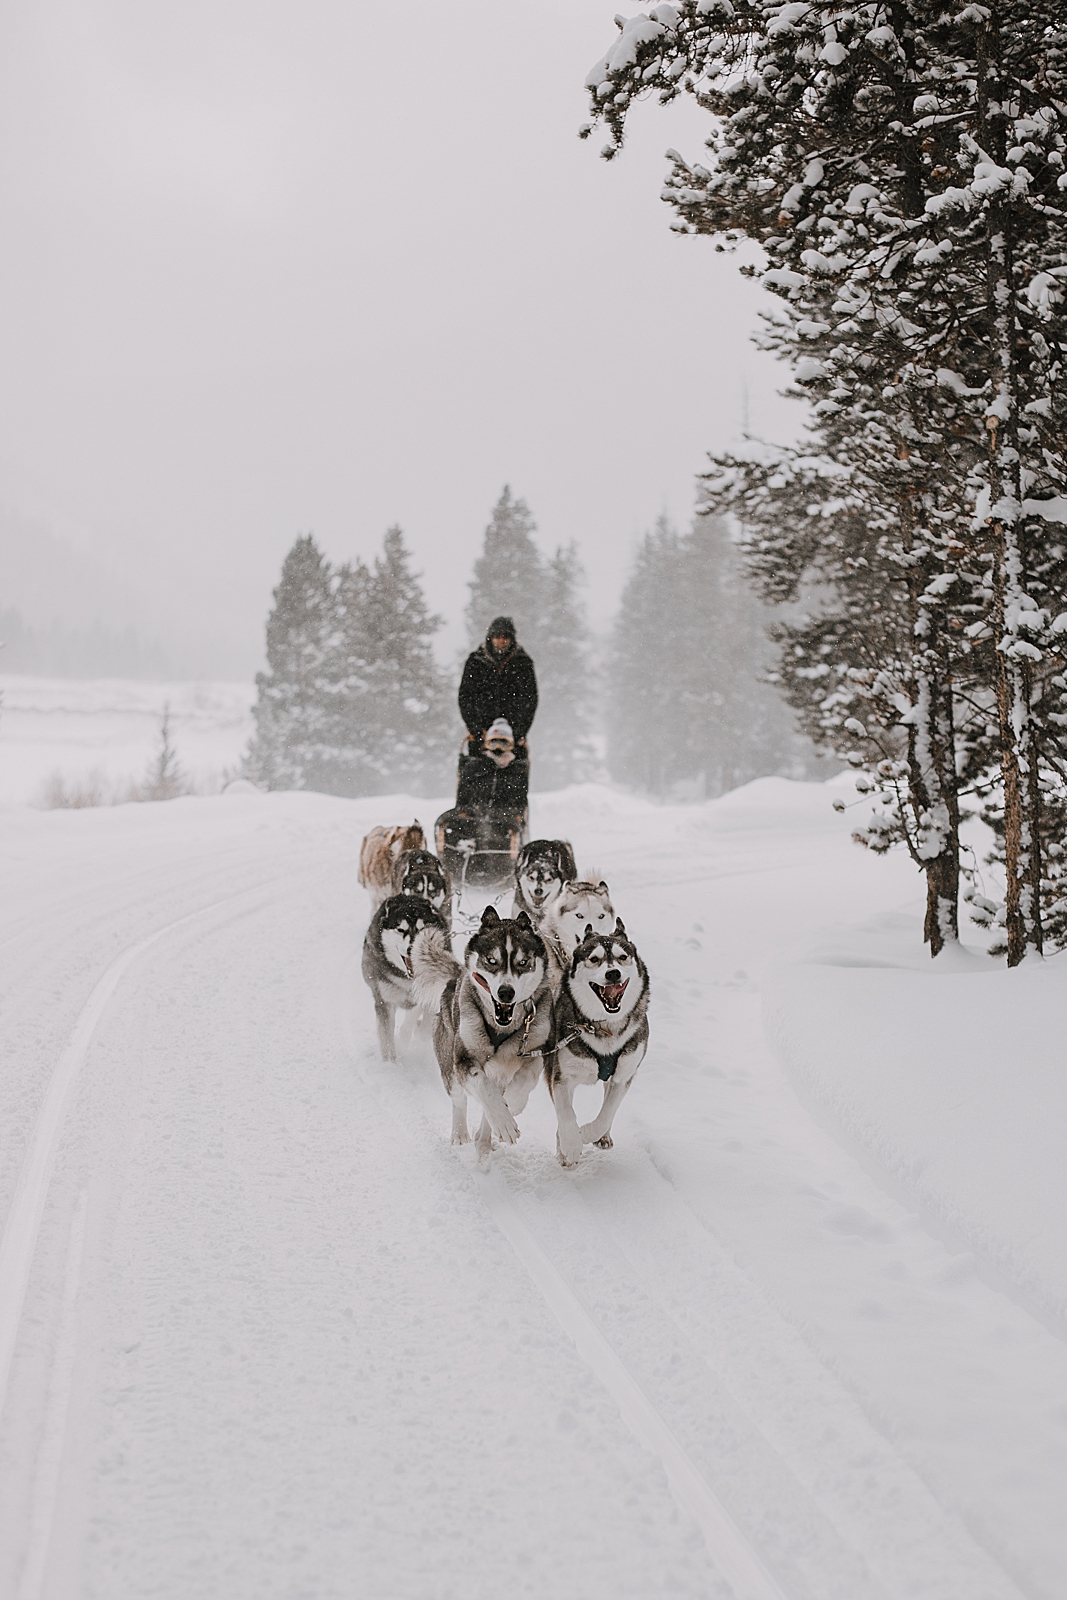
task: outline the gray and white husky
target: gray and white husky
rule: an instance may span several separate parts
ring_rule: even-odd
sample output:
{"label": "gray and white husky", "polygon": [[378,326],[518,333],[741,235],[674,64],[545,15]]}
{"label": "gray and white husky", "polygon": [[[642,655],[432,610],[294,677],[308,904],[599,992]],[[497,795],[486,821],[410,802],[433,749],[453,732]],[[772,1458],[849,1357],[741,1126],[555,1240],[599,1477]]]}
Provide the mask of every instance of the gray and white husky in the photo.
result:
{"label": "gray and white husky", "polygon": [[584,938],[588,927],[596,934],[610,931],[615,918],[608,885],[590,873],[589,879],[567,882],[548,908],[539,929],[548,950],[553,987],[557,988],[570,964],[574,951]]}
{"label": "gray and white husky", "polygon": [[364,940],[361,970],[374,998],[381,1056],[384,1061],[396,1061],[395,1017],[397,1009],[410,1010],[419,1003],[413,991],[412,945],[417,936],[426,929],[432,929],[441,936],[447,949],[450,930],[448,920],[424,898],[408,895],[394,895],[385,900],[374,914]]}
{"label": "gray and white husky", "polygon": [[[589,927],[573,955],[556,1001],[555,1020],[557,1042],[555,1051],[545,1062],[546,1079],[557,1113],[557,1152],[562,1166],[573,1166],[579,1159],[584,1143],[612,1148],[611,1129],[614,1117],[646,1053],[649,1035],[647,1016],[649,996],[649,975],[620,918],[613,933],[596,933]],[[573,1093],[578,1084],[592,1085],[600,1081],[605,1085],[602,1106],[594,1121],[580,1127],[573,1106]]]}
{"label": "gray and white husky", "polygon": [[433,907],[447,918],[449,914],[452,890],[450,874],[436,855],[426,849],[411,849],[400,853],[393,868],[392,893],[419,896],[428,900]]}
{"label": "gray and white husky", "polygon": [[572,846],[565,840],[542,840],[529,841],[520,851],[515,864],[515,889],[512,916],[517,917],[523,910],[528,914],[535,928],[539,928],[549,907],[558,896],[566,883],[578,877]]}
{"label": "gray and white husky", "polygon": [[480,1157],[489,1154],[494,1134],[501,1142],[513,1144],[521,1133],[516,1122],[541,1074],[544,1055],[553,1044],[553,1004],[545,946],[524,912],[514,919],[501,919],[491,905],[483,913],[480,926],[467,945],[462,967],[439,934],[430,928],[416,940],[412,953],[418,1002],[441,998],[434,1034],[434,1046],[444,1085],[452,1103],[452,1143],[468,1142],[467,1099],[472,1096],[482,1109],[482,1120],[474,1140]]}

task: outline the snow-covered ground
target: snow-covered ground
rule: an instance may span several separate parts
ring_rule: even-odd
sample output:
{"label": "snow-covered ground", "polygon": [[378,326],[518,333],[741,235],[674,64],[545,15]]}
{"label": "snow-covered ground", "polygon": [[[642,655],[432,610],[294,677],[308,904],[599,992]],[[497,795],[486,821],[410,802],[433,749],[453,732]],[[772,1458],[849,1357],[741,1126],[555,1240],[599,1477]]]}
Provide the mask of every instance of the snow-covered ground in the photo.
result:
{"label": "snow-covered ground", "polygon": [[487,1175],[448,1143],[448,1101],[417,1044],[399,1066],[380,1064],[358,955],[369,908],[355,881],[359,839],[372,823],[434,818],[435,802],[244,794],[77,812],[0,811],[3,880],[0,1204],[10,1212],[0,1263],[0,1358],[13,1351],[0,1439],[0,1594],[22,1600],[256,1599],[730,1596],[753,1600],[1060,1600],[1067,1570],[1067,1239],[1063,957],[1011,974],[976,953],[931,965],[920,948],[920,883],[906,859],[875,860],[851,844],[828,787],[768,779],[699,807],[657,807],[592,786],[536,797],[532,825],[602,871],[653,972],[652,1047],[615,1125],[614,1151],[587,1150],[573,1173],[556,1165],[551,1108],[542,1090]]}
{"label": "snow-covered ground", "polygon": [[151,683],[125,679],[78,680],[9,675],[0,677],[0,804],[39,804],[56,773],[71,787],[94,780],[107,799],[125,795],[131,784],[142,780],[158,746],[160,717],[165,703],[170,705],[172,739],[180,765],[193,787],[210,792],[217,790],[222,772],[237,768],[252,731],[251,707],[256,694],[253,686],[244,683],[216,682]]}

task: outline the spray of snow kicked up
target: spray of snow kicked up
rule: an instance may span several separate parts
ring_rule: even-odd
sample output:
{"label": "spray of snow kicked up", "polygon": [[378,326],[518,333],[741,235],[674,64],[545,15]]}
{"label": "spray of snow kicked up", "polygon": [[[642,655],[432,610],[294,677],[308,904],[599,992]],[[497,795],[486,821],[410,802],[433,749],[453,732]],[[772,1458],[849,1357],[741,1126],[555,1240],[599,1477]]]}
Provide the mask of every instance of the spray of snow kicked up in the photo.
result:
{"label": "spray of snow kicked up", "polygon": [[400,1030],[401,1061],[383,1065],[357,961],[369,904],[355,881],[360,838],[374,824],[433,813],[432,802],[246,792],[82,811],[5,810],[2,998],[6,1037],[0,1189],[6,1219],[0,1284],[7,1379],[0,1460],[0,1593],[30,1597],[439,1596],[788,1596],[790,1600],[1052,1596],[1067,1559],[1061,1510],[1067,1486],[1064,1234],[1062,1088],[1045,1069],[1061,1026],[1057,960],[1016,974],[960,951],[923,966],[914,932],[923,911],[911,863],[854,851],[825,787],[768,778],[703,806],[658,806],[589,785],[537,798],[532,826],[598,863],[653,973],[652,1046],[614,1127],[615,1146],[560,1168],[549,1096],[535,1092],[517,1145],[494,1153],[489,1173],[448,1143],[449,1111],[435,1066]]}

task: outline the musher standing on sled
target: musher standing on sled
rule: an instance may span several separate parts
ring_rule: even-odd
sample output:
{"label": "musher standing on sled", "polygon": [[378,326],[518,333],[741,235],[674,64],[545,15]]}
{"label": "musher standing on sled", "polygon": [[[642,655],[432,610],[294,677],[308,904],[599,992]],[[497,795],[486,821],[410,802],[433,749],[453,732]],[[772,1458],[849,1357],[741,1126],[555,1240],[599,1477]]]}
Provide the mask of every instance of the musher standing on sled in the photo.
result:
{"label": "musher standing on sled", "polygon": [[529,774],[529,757],[525,739],[537,710],[538,694],[533,660],[516,641],[514,625],[510,617],[500,616],[489,625],[484,643],[470,654],[465,665],[459,692],[459,709],[469,733],[461,754],[457,806],[459,810],[491,808],[525,814]]}

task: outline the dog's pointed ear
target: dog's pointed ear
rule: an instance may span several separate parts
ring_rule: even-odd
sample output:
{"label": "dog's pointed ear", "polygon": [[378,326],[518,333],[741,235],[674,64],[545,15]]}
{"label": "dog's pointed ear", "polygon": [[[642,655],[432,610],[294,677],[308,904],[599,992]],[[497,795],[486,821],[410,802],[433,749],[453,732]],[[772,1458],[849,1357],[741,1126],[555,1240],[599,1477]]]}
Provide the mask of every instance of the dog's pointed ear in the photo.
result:
{"label": "dog's pointed ear", "polygon": [[626,930],[621,918],[617,917],[615,932],[615,936],[626,938]]}
{"label": "dog's pointed ear", "polygon": [[493,905],[488,905],[483,912],[481,920],[481,928],[485,929],[499,925],[500,921],[499,915]]}
{"label": "dog's pointed ear", "polygon": [[521,910],[515,920],[517,925],[526,929],[532,929],[532,923],[528,914],[525,910]]}
{"label": "dog's pointed ear", "polygon": [[591,937],[593,931],[591,923],[587,923],[583,936],[583,940],[587,938]]}
{"label": "dog's pointed ear", "polygon": [[596,886],[598,891],[602,890],[609,894],[609,887],[605,880],[601,879]]}

